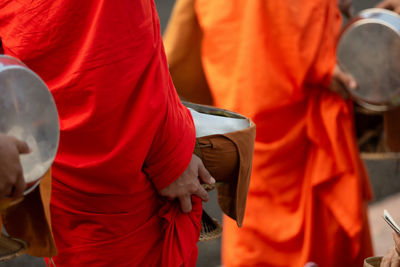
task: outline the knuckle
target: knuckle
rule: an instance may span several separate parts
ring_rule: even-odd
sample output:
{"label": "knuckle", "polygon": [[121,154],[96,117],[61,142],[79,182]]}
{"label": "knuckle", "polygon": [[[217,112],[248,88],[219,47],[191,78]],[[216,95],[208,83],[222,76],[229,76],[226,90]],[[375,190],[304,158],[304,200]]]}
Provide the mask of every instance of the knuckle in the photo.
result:
{"label": "knuckle", "polygon": [[204,177],[205,179],[210,180],[211,178],[211,174],[206,170],[205,169]]}
{"label": "knuckle", "polygon": [[189,192],[193,193],[194,192],[198,191],[198,186],[195,184],[192,183],[188,185],[188,188]]}

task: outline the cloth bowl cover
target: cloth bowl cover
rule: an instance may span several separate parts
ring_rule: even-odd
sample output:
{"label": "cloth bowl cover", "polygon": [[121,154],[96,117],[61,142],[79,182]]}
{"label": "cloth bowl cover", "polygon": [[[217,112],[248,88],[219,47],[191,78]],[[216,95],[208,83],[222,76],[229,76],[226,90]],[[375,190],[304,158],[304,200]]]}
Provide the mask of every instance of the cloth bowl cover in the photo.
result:
{"label": "cloth bowl cover", "polygon": [[[215,134],[198,137],[196,137],[196,144],[194,153],[202,159],[204,164],[207,169],[216,180],[218,195],[218,202],[221,209],[225,214],[235,220],[239,227],[242,225],[245,209],[251,173],[253,153],[254,153],[255,131],[255,124],[250,120],[236,113],[208,106],[195,104],[187,102],[182,102],[185,106],[200,113],[209,115],[210,125],[215,126],[212,122],[214,118],[220,119],[226,117],[227,124],[231,124],[232,119],[238,119],[239,130],[234,130],[226,133],[227,127],[222,122],[220,128],[223,129],[219,134],[217,128]],[[193,117],[197,133],[199,124],[195,115]],[[243,120],[246,120],[246,127],[243,129]],[[199,127],[208,127],[205,123]]]}
{"label": "cloth bowl cover", "polygon": [[[10,250],[14,250],[16,252],[12,256],[17,256],[23,253],[38,257],[48,257],[55,256],[57,252],[51,229],[49,208],[51,188],[51,169],[41,179],[40,185],[27,195],[23,197],[23,200],[10,206],[6,209],[1,211],[1,215],[2,223],[6,231],[11,238],[7,244],[14,243],[18,241],[23,242],[27,242],[28,246],[15,249],[10,248]],[[5,237],[2,237],[3,245],[3,249],[4,251]],[[0,255],[0,260],[3,255]]]}

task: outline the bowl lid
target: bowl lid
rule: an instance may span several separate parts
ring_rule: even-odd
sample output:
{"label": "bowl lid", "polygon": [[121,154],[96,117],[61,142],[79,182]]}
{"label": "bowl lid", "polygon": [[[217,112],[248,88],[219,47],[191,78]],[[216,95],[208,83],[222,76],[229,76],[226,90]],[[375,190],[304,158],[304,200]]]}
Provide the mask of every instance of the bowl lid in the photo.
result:
{"label": "bowl lid", "polygon": [[[358,103],[367,108],[378,111],[383,111],[400,104],[400,69],[400,37],[399,33],[389,20],[385,20],[385,14],[377,16],[377,11],[363,13],[367,18],[360,17],[351,23],[343,32],[339,41],[337,49],[337,55],[340,66],[354,77],[358,84],[358,89],[349,91]],[[400,26],[400,17],[395,17],[398,21]]]}

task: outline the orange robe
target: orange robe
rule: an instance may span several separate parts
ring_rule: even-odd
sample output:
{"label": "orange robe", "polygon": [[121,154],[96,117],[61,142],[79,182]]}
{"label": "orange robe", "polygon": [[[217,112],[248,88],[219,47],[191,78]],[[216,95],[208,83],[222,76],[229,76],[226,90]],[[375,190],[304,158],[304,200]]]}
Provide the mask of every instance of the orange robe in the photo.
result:
{"label": "orange robe", "polygon": [[153,0],[118,1],[110,0],[93,1],[71,0],[23,0],[19,1],[5,0],[0,2],[0,35],[3,52],[20,59],[39,75],[49,87],[55,99],[60,119],[60,140],[58,153],[53,166],[51,209],[51,219],[54,236],[59,254],[54,259],[57,267],[100,266],[194,266],[197,255],[196,245],[200,232],[200,222],[202,209],[200,199],[194,198],[192,213],[182,214],[178,201],[170,202],[160,197],[157,191],[172,183],[186,168],[192,156],[195,140],[194,126],[189,111],[180,103],[169,74],[161,38],[159,21]]}
{"label": "orange robe", "polygon": [[301,266],[310,261],[316,262],[320,267],[331,266],[362,266],[363,259],[373,254],[366,212],[366,201],[371,198],[371,192],[365,168],[360,158],[354,134],[352,105],[327,89],[335,64],[335,47],[341,25],[341,19],[336,0],[292,1],[222,0],[196,0],[196,13],[203,33],[202,46],[202,61],[215,105],[219,107],[235,111],[251,118],[257,126],[253,171],[243,227],[239,229],[234,221],[225,218],[223,237],[223,263],[224,267],[239,266]]}

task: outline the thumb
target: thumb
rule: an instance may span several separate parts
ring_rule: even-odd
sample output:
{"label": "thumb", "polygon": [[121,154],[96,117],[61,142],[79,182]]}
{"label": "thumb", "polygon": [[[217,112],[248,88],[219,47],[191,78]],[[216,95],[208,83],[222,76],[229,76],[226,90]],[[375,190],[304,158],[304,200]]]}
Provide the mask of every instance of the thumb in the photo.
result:
{"label": "thumb", "polygon": [[22,154],[26,154],[32,151],[30,149],[26,142],[16,139],[14,139],[14,142],[16,146],[19,153]]}
{"label": "thumb", "polygon": [[202,161],[200,161],[198,170],[198,174],[201,181],[208,184],[214,184],[215,182],[215,180],[208,171],[205,167]]}
{"label": "thumb", "polygon": [[349,89],[354,90],[357,88],[357,83],[353,77],[349,74],[343,71],[340,67],[336,66],[335,71],[335,77],[344,85]]}

